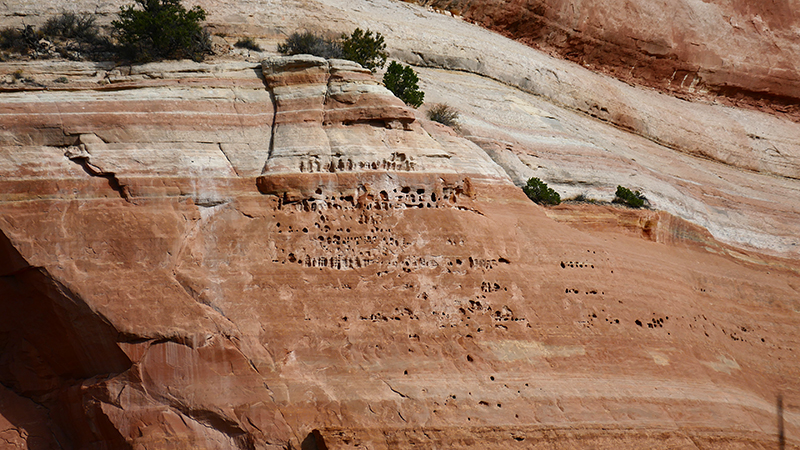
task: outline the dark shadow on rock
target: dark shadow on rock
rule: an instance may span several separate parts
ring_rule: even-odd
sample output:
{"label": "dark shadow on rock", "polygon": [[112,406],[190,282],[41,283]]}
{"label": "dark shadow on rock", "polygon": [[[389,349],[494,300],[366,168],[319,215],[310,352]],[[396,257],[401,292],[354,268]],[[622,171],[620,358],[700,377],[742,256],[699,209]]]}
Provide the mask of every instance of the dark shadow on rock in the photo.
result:
{"label": "dark shadow on rock", "polygon": [[315,429],[310,433],[307,436],[303,441],[301,445],[301,450],[328,450],[320,431]]}
{"label": "dark shadow on rock", "polygon": [[[97,432],[101,429],[114,431],[90,417],[89,410],[100,411],[99,407],[89,408],[90,403],[99,405],[83,387],[84,381],[112,376],[128,370],[132,363],[117,344],[119,334],[112,324],[45,268],[30,266],[5,234],[0,230],[0,308],[0,383],[21,398],[29,399],[47,410],[48,419],[67,436],[67,442],[59,442],[65,447],[83,448],[101,441],[110,442],[121,437]],[[12,408],[2,405],[0,413],[10,420],[15,420]],[[18,419],[14,426],[22,428],[24,421]],[[124,448],[123,441],[118,444],[108,448]]]}

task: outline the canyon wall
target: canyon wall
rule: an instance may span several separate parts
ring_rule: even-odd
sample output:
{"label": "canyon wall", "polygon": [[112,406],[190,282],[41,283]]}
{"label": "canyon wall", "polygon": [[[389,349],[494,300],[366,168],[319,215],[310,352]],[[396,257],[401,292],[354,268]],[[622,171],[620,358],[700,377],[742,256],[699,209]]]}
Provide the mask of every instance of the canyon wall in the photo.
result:
{"label": "canyon wall", "polygon": [[[800,179],[800,127],[786,118],[712,103],[684,101],[649,89],[640,89],[572,63],[554,58],[477,26],[409,3],[390,1],[355,3],[337,0],[307,2],[254,0],[247,3],[225,0],[214,2],[195,2],[209,11],[208,23],[213,31],[226,33],[231,44],[240,36],[255,36],[267,52],[240,51],[235,56],[258,65],[290,33],[298,29],[333,33],[348,32],[360,25],[383,33],[392,57],[417,67],[430,104],[437,102],[452,103],[462,114],[463,134],[493,155],[518,185],[535,175],[571,196],[586,194],[602,200],[611,200],[618,183],[643,192],[661,209],[707,228],[717,240],[780,256],[800,255],[800,191],[795,180]],[[0,17],[7,24],[40,23],[62,10],[97,12],[100,23],[108,23],[123,1],[102,3],[49,1],[36,6],[25,2],[7,2],[8,8]],[[52,82],[58,75],[45,66],[10,62],[0,68],[12,91],[16,71],[51,90],[65,87]],[[112,69],[103,69],[102,64],[87,75],[96,84]],[[586,164],[587,157],[597,163]]]}
{"label": "canyon wall", "polygon": [[[427,106],[414,111],[388,93],[370,72],[346,61],[235,51],[198,64],[186,61],[131,66],[71,61],[13,61],[0,64],[0,441],[8,448],[142,449],[673,448],[799,448],[798,335],[800,203],[798,124],[772,114],[680,100],[634,87],[546,55],[462,21],[403,2],[259,2],[206,2],[212,27],[257,35],[267,47],[298,27],[343,31],[366,25],[385,34],[393,57],[416,64],[428,103],[447,102],[461,112],[460,132],[424,119]],[[112,13],[119,3],[10,2],[3,20],[42,20],[64,8]],[[567,197],[582,194],[594,201],[544,208],[529,201],[517,186],[533,175],[544,179]],[[618,183],[646,192],[653,210],[633,210],[609,204]]]}
{"label": "canyon wall", "polygon": [[[800,86],[797,61],[800,56],[800,2],[796,0],[777,0],[764,2],[683,0],[609,0],[590,2],[578,0],[419,0],[418,3],[452,14],[554,55],[580,64],[596,72],[608,74],[627,82],[655,88],[684,98],[714,100],[726,104],[754,108],[797,120]],[[316,0],[311,2],[252,0],[245,2],[226,0],[212,2],[197,0],[185,3],[204,7],[208,11],[211,30],[235,35],[284,36],[298,27],[319,31],[350,31],[354,26],[383,18],[358,16],[374,6],[331,0]],[[102,24],[108,24],[126,1],[114,0],[99,3],[82,0],[67,2],[52,0],[37,2],[10,0],[0,8],[0,26],[37,25],[64,11],[95,13]],[[398,31],[419,20],[412,14]],[[418,32],[404,29],[399,39]],[[388,9],[374,4],[385,13]],[[331,22],[331,14],[338,16]]]}
{"label": "canyon wall", "polygon": [[[4,93],[0,263],[3,438],[14,448],[401,448],[443,446],[466,449],[556,447],[770,447],[778,438],[779,419],[793,449],[800,422],[795,403],[798,268],[796,261],[765,256],[721,244],[701,228],[664,213],[581,204],[546,211],[529,201],[482,148],[441,126],[424,121],[379,86],[367,71],[342,61],[295,57],[266,59],[261,63],[161,63],[121,70],[64,63],[70,89],[48,91],[27,89]],[[786,410],[778,416],[778,396],[787,398]]]}
{"label": "canyon wall", "polygon": [[760,2],[737,1],[659,0],[587,2],[576,0],[427,0],[420,3],[461,14],[466,19],[525,43],[623,80],[694,98],[718,98],[725,103],[744,105],[798,117],[798,100],[800,96],[800,75],[797,63],[800,52],[800,3],[795,0]]}

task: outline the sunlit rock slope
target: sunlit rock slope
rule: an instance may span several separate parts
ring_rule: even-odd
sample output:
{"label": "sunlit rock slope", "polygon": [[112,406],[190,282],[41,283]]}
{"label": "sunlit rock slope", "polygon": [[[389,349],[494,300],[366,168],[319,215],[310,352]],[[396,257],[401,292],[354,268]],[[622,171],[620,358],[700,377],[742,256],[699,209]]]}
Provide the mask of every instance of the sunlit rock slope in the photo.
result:
{"label": "sunlit rock slope", "polygon": [[[462,113],[460,132],[429,121],[390,95],[370,73],[346,61],[276,57],[272,52],[220,55],[204,63],[179,62],[117,67],[109,63],[35,61],[2,63],[2,76],[21,70],[36,83],[3,83],[0,104],[0,436],[9,448],[218,448],[223,449],[350,448],[753,448],[798,447],[798,311],[800,307],[798,125],[775,115],[679,100],[590,72],[448,16],[400,2],[207,2],[210,23],[231,33],[257,34],[268,49],[295,28],[344,30],[364,26],[383,32],[395,58],[417,64],[428,103],[448,102]],[[545,209],[529,201],[517,186],[531,176],[541,177],[564,194],[609,201],[618,184],[645,191],[654,209],[633,210],[606,204],[571,203]],[[31,11],[56,11],[65,5],[45,2],[41,7],[13,6],[27,20]],[[114,11],[116,3],[100,4],[100,12]]]}

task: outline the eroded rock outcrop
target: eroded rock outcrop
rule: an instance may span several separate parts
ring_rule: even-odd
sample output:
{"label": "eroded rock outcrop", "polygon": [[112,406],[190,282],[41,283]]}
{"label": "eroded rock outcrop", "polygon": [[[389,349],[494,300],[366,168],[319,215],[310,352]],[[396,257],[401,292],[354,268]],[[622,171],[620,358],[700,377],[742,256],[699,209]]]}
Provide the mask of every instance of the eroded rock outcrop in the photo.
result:
{"label": "eroded rock outcrop", "polygon": [[274,96],[275,114],[270,156],[264,168],[264,174],[303,173],[324,173],[385,171],[439,173],[470,173],[483,176],[502,178],[506,176],[478,147],[459,141],[442,137],[438,140],[422,130],[411,110],[372,77],[371,72],[350,61],[324,59],[306,55],[288,57],[276,57],[263,61],[262,67],[266,84]]}
{"label": "eroded rock outcrop", "polygon": [[796,407],[798,262],[720,245],[701,229],[664,214],[587,205],[545,211],[529,201],[483,150],[444,128],[423,121],[380,88],[366,72],[343,62],[294,57],[261,63],[155,64],[107,74],[102,83],[76,80],[72,90],[23,90],[3,93],[0,219],[0,421],[4,438],[16,449],[56,443],[63,448],[464,448],[528,448],[536,444],[575,448],[680,446],[698,448],[719,445],[767,448],[777,442],[777,396],[786,397],[783,419],[788,448],[796,448],[800,421]]}
{"label": "eroded rock outcrop", "polygon": [[[735,165],[722,164],[717,160],[685,153],[613,127],[605,123],[551,103],[547,99],[526,93],[507,85],[470,74],[429,69],[418,69],[425,80],[431,102],[446,102],[461,113],[461,132],[484,149],[509,175],[516,185],[523,185],[530,176],[545,180],[566,198],[582,198],[612,202],[617,184],[643,191],[657,208],[706,228],[718,240],[739,247],[746,247],[784,257],[796,258],[800,249],[800,201],[795,201],[799,183],[794,178],[770,176],[759,170],[742,170]],[[758,136],[770,138],[747,140],[767,147],[749,152],[751,164],[768,155],[787,150],[783,143],[792,143],[791,134],[800,132],[800,127],[759,113],[726,108],[724,112],[738,115],[740,126],[728,121],[726,135],[709,130],[702,138],[718,148],[738,146],[741,140],[734,131],[741,126],[759,128]],[[712,108],[681,102],[687,110],[664,110],[664,116],[706,113],[704,123],[727,121]],[[674,128],[675,137],[699,136],[685,129]],[[651,108],[645,97],[637,97],[641,108]]]}
{"label": "eroded rock outcrop", "polygon": [[[635,88],[541,54],[468,24],[401,2],[326,1],[269,3],[202,2],[217,29],[279,37],[301,25],[347,31],[366,22],[385,35],[395,57],[418,65],[427,99],[451,103],[462,113],[462,131],[469,141],[402,105],[362,69],[350,63],[305,57],[116,67],[111,63],[8,62],[0,70],[7,77],[20,70],[35,83],[3,83],[0,98],[0,441],[11,448],[532,448],[776,447],[782,422],[787,449],[798,447],[797,374],[798,233],[799,219],[797,125],[777,117],[713,105],[690,103]],[[659,211],[634,211],[601,204],[571,204],[545,210],[530,203],[513,184],[538,175],[565,194],[610,200],[617,183],[644,190]],[[34,5],[12,1],[4,20],[40,22],[61,11],[57,1]],[[77,2],[70,6],[112,15],[121,2]],[[713,91],[714,75],[697,70],[693,92]]]}
{"label": "eroded rock outcrop", "polygon": [[797,117],[800,112],[797,107],[800,90],[798,27],[800,20],[797,2],[702,1],[698,0],[668,1],[621,1],[589,2],[554,0],[503,0],[495,1],[430,0],[420,2],[462,14],[465,18],[525,43],[547,50],[591,68],[633,82],[692,97],[719,97],[730,104],[748,105]]}
{"label": "eroded rock outcrop", "polygon": [[[407,3],[385,0],[354,4],[343,0],[327,0],[314,2],[290,1],[266,4],[260,0],[246,6],[234,0],[198,1],[209,13],[209,26],[232,35],[259,35],[275,45],[296,29],[308,29],[323,32],[347,32],[366,23],[383,34],[393,57],[408,64],[469,72],[493,79],[543,98],[548,102],[593,117],[641,136],[669,149],[754,171],[798,179],[800,151],[796,138],[798,124],[791,113],[770,116],[722,106],[726,97],[700,95],[700,100],[714,98],[717,102],[687,102],[647,89],[638,89],[617,79],[599,74],[601,66],[584,67],[555,58],[466,22]],[[653,6],[658,14],[643,14],[644,6],[632,12],[623,7],[599,16],[588,4],[575,8],[576,14],[587,13],[591,23],[611,23],[605,30],[619,26],[623,35],[628,29],[623,25],[629,16],[644,15],[642,20],[632,22],[632,30],[651,33],[688,28],[706,36],[716,31],[697,24],[698,17],[713,23],[728,21],[726,13],[749,20],[744,8],[730,13],[731,5],[690,2],[690,6],[700,8],[703,13],[684,19],[684,3]],[[751,66],[762,67],[753,71],[779,77],[777,70],[767,69],[786,59],[772,54],[778,52],[792,62],[797,50],[789,29],[779,43],[763,51],[756,50],[770,40],[748,32],[745,36],[748,59],[738,61],[738,47],[723,39],[703,41],[701,45],[719,45],[723,54],[730,55],[732,75],[736,80],[747,80]],[[2,16],[7,24],[41,23],[58,12],[59,2],[49,1],[35,7],[17,1],[9,3],[9,14]],[[99,5],[82,0],[70,4],[76,10],[97,12],[100,21],[108,23],[124,0],[115,0]],[[8,65],[7,76],[18,70],[33,77],[37,83],[46,84],[53,79],[26,66]],[[504,5],[500,3],[470,3],[477,8]],[[654,19],[666,21],[664,27],[647,25]],[[618,54],[612,50],[595,52],[598,56]],[[677,32],[668,40],[681,41],[684,35]],[[636,70],[658,64],[635,64]],[[699,46],[681,44],[680,49],[694,49]],[[772,99],[765,104],[781,106],[780,101]],[[590,45],[579,55],[596,51]]]}

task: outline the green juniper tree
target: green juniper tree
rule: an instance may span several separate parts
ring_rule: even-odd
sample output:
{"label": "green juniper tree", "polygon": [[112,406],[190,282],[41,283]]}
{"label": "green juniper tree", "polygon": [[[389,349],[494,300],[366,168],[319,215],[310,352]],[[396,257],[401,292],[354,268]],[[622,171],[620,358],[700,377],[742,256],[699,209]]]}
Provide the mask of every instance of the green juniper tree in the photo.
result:
{"label": "green juniper tree", "polygon": [[206,12],[198,5],[187,11],[181,4],[180,0],[135,0],[135,4],[121,8],[117,20],[112,21],[116,36],[126,56],[135,61],[146,61],[160,59],[175,59],[190,58],[200,62],[210,51],[210,39],[208,33],[201,27],[200,22],[206,19]]}
{"label": "green juniper tree", "polygon": [[358,63],[363,67],[369,69],[374,72],[377,68],[382,68],[385,64],[388,54],[385,50],[385,45],[383,36],[379,33],[368,30],[363,31],[357,27],[350,36],[342,35],[341,47],[344,58]]}
{"label": "green juniper tree", "polygon": [[424,93],[418,87],[419,78],[410,66],[405,66],[396,62],[392,61],[386,71],[383,78],[384,85],[397,97],[410,106],[417,108],[423,104],[424,98]]}
{"label": "green juniper tree", "polygon": [[633,191],[618,184],[615,196],[614,203],[620,203],[635,208],[642,208],[647,200],[645,196],[639,191]]}
{"label": "green juniper tree", "polygon": [[561,201],[560,195],[553,189],[548,187],[546,183],[535,177],[529,179],[526,185],[522,188],[526,195],[532,200],[537,203],[545,205],[558,205]]}

